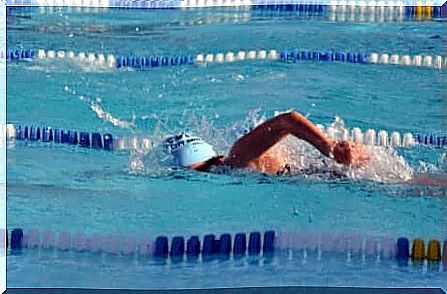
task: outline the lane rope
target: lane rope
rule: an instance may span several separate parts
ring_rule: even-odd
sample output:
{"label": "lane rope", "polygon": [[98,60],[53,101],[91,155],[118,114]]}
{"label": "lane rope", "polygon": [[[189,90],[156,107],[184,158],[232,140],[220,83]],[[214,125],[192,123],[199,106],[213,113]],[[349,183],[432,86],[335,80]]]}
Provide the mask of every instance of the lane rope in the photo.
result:
{"label": "lane rope", "polygon": [[85,233],[55,232],[51,230],[40,231],[36,229],[31,229],[25,232],[22,228],[14,228],[9,236],[8,231],[0,230],[0,233],[7,234],[6,244],[0,244],[0,248],[8,248],[11,254],[18,254],[25,249],[34,249],[66,251],[115,254],[125,256],[134,256],[175,261],[180,261],[200,258],[204,261],[220,258],[231,258],[236,259],[248,256],[262,256],[267,259],[272,258],[276,255],[290,255],[299,252],[305,257],[315,256],[319,261],[326,253],[340,254],[345,261],[350,262],[359,257],[363,263],[368,259],[374,262],[389,260],[395,260],[401,265],[408,265],[408,262],[426,262],[432,265],[431,270],[447,269],[447,238],[442,245],[439,240],[433,239],[429,240],[426,248],[424,239],[416,238],[411,242],[409,238],[404,237],[394,238],[388,236],[382,237],[363,236],[359,234],[349,234],[319,233],[299,231],[287,232],[283,231],[277,232],[270,230],[264,232],[254,231],[247,233],[224,233],[219,236],[214,234],[195,235],[187,237],[177,235],[170,238],[165,235],[157,236],[154,240],[145,235],[141,236],[133,234],[126,235],[94,233],[89,235]]}
{"label": "lane rope", "polygon": [[[399,22],[413,20],[431,20],[441,18],[437,17],[441,8],[433,8],[433,13],[419,15],[415,15],[403,8],[397,7],[387,6],[383,8],[377,7],[371,7],[369,8],[360,6],[344,8],[341,6],[332,6],[313,9],[311,5],[281,5],[277,6],[267,5],[259,5],[257,6],[230,6],[220,7],[218,11],[214,9],[206,9],[196,10],[195,18],[180,20],[176,25],[185,26],[226,23],[248,23],[252,21],[256,21],[257,17],[270,17],[274,18],[281,17],[294,17],[295,19],[310,18],[318,20],[326,20],[334,22]],[[11,14],[18,15],[26,15],[30,12],[45,14],[55,13],[57,8],[64,9],[63,13],[97,13],[107,13],[110,8],[90,7],[79,7],[69,6],[63,7],[43,6],[37,7],[29,7],[11,12]]]}
{"label": "lane rope", "polygon": [[394,65],[443,69],[447,67],[447,56],[415,55],[384,53],[345,52],[300,50],[298,49],[278,51],[274,49],[270,50],[254,50],[233,52],[219,53],[180,54],[175,56],[155,56],[119,55],[98,53],[93,53],[66,51],[44,50],[42,49],[36,50],[17,49],[6,52],[0,52],[0,57],[6,58],[9,62],[22,60],[26,61],[37,60],[67,60],[82,65],[88,65],[111,70],[126,68],[143,69],[165,67],[190,65],[188,66],[198,65],[207,66],[213,64],[220,64],[247,61],[274,61],[286,63],[294,63],[303,61],[324,62],[339,62],[382,65]]}
{"label": "lane rope", "polygon": [[[130,137],[120,136],[114,136],[109,133],[104,133],[73,130],[64,130],[60,128],[53,128],[48,126],[24,125],[8,124],[0,127],[0,133],[9,141],[24,141],[71,145],[86,148],[96,149],[108,151],[119,151],[138,150],[144,152],[150,151],[154,146],[153,140],[148,137],[142,136],[134,136]],[[400,147],[407,148],[424,145],[440,148],[447,147],[447,133],[438,132],[428,133],[406,133],[402,134],[396,131],[390,134],[384,130],[377,131],[373,129],[369,129],[363,132],[360,128],[356,127],[340,131],[331,126],[325,127],[320,124],[316,124],[328,137],[338,140],[350,140],[367,145],[380,146],[386,147],[387,146],[395,148]]]}
{"label": "lane rope", "polygon": [[124,137],[126,136],[114,136],[109,133],[102,134],[98,132],[79,131],[71,129],[69,130],[65,130],[58,128],[53,128],[49,126],[44,126],[40,127],[36,125],[21,125],[7,124],[6,126],[0,127],[5,130],[0,130],[7,140],[8,141],[24,141],[59,144],[64,144],[86,148],[96,149],[108,151],[123,151],[136,150],[144,152],[150,151],[153,147],[153,141],[147,137],[141,136]]}
{"label": "lane rope", "polygon": [[149,1],[145,0],[128,1],[124,0],[7,0],[7,4],[11,6],[51,6],[84,7],[123,8],[155,9],[160,8],[195,8],[218,7],[237,7],[242,6],[259,7],[264,6],[274,9],[294,9],[323,10],[326,8],[344,10],[351,10],[355,8],[360,8],[363,13],[390,8],[396,8],[405,9],[407,13],[411,13],[415,15],[432,14],[436,17],[440,16],[445,17],[444,11],[440,8],[445,5],[446,1],[440,0],[430,0],[424,1],[418,0],[396,1],[391,0],[387,1],[367,1],[361,0],[357,1],[353,0],[349,1],[342,0],[338,1],[334,0],[322,0],[317,3],[311,3],[308,1],[284,0],[280,1],[272,0],[153,0]]}

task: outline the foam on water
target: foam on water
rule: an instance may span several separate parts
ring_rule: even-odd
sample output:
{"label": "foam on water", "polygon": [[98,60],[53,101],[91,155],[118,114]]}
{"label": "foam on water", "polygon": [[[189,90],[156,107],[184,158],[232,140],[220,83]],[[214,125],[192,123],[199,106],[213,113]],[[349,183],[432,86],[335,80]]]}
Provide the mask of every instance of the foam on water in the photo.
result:
{"label": "foam on water", "polygon": [[138,149],[132,151],[129,164],[129,171],[132,173],[140,173],[149,176],[159,177],[160,176],[169,175],[178,168],[174,166],[173,157],[163,152],[162,142],[165,137],[185,131],[191,134],[199,136],[204,140],[212,145],[219,154],[226,154],[237,137],[233,127],[225,128],[221,128],[214,125],[219,118],[218,114],[199,115],[186,109],[181,115],[176,114],[171,116],[167,115],[160,118],[156,113],[149,116],[144,116],[144,119],[151,119],[157,122],[151,134],[145,133],[145,137],[148,137],[153,143],[154,148],[147,150]]}
{"label": "foam on water", "polygon": [[[270,150],[275,154],[281,154],[292,167],[291,174],[295,176],[302,176],[314,178],[341,177],[346,177],[356,180],[364,179],[384,183],[399,183],[411,180],[415,172],[408,162],[391,147],[366,146],[371,156],[371,161],[363,168],[352,168],[343,166],[325,157],[309,144],[292,136],[288,136]],[[175,121],[171,121],[167,118],[160,118],[155,115],[151,117],[159,121],[151,138],[156,143],[154,149],[149,152],[136,151],[132,153],[130,163],[130,171],[153,176],[159,176],[173,171],[173,164],[171,156],[164,154],[161,147],[161,143],[164,137],[184,131],[197,135],[214,146],[220,154],[227,154],[235,140],[248,132],[254,127],[266,120],[266,115],[257,109],[250,112],[246,118],[228,127],[218,127],[214,125],[218,119],[218,115],[214,114],[212,118],[208,115],[197,116],[186,111]],[[334,123],[340,123],[340,118],[335,118]],[[344,127],[344,124],[339,124],[339,127]],[[170,127],[173,123],[176,127]]]}
{"label": "foam on water", "polygon": [[[281,111],[275,111],[273,115],[268,115],[260,109],[251,110],[243,121],[236,121],[230,126],[218,126],[220,117],[218,113],[196,114],[201,113],[200,109],[194,112],[190,110],[184,110],[182,114],[175,113],[161,117],[154,113],[140,117],[139,120],[146,120],[150,119],[156,122],[154,129],[150,132],[145,132],[145,136],[153,143],[154,148],[150,150],[137,149],[131,152],[129,163],[129,172],[158,177],[171,174],[175,170],[172,157],[164,153],[161,144],[165,137],[185,131],[198,136],[211,144],[219,154],[224,155],[228,153],[233,143],[239,138],[270,117],[291,110]],[[292,136],[288,136],[270,150],[274,154],[280,154],[291,167],[291,175],[296,176],[302,176],[315,178],[340,177],[346,177],[357,180],[363,179],[386,183],[399,183],[411,180],[415,171],[397,151],[390,147],[366,146],[371,156],[371,161],[363,168],[350,168],[339,164],[325,157],[309,144]],[[65,86],[63,90],[75,96],[80,100],[88,103],[90,108],[100,119],[108,122],[119,128],[125,129],[133,133],[138,131],[137,119],[134,113],[129,121],[115,117],[102,106],[100,96],[94,99],[84,95],[79,95],[71,86]],[[341,134],[347,129],[341,117],[335,117],[334,122],[329,125],[335,128],[335,134]],[[432,171],[437,168],[427,163],[420,162],[418,169],[423,172]]]}
{"label": "foam on water", "polygon": [[[79,60],[79,58],[72,59],[68,57],[63,58],[57,58],[51,59],[47,58],[43,59],[22,59],[18,64],[10,63],[9,67],[10,66],[14,66],[21,67],[29,71],[34,71],[50,73],[64,73],[73,71],[77,71],[89,73],[110,73],[115,71],[115,68],[107,66],[107,62],[100,63],[98,62],[89,62],[86,60]],[[123,71],[135,71],[131,67],[123,69]],[[22,63],[26,63],[26,66],[23,66]]]}
{"label": "foam on water", "polygon": [[100,99],[96,99],[96,101],[90,101],[90,109],[94,112],[95,112],[98,117],[99,118],[107,121],[118,127],[127,129],[131,129],[135,126],[133,121],[129,122],[116,118],[113,116],[108,112],[101,106]]}
{"label": "foam on water", "polygon": [[340,177],[346,176],[353,179],[365,179],[379,182],[390,183],[396,183],[410,180],[414,172],[413,168],[407,163],[403,157],[397,154],[397,151],[391,148],[374,146],[365,146],[370,154],[371,159],[367,165],[361,168],[354,168],[341,165],[325,157],[311,145],[301,140],[290,136],[273,148],[285,156],[286,160],[292,167],[292,172],[296,175],[304,174],[305,176],[319,177],[333,176]]}
{"label": "foam on water", "polygon": [[[371,160],[365,167],[359,168],[348,168],[328,159],[322,155],[312,146],[308,143],[291,136],[288,137],[272,149],[286,157],[286,161],[292,166],[292,170],[296,175],[313,173],[316,177],[329,173],[329,174],[344,175],[354,179],[364,179],[388,183],[397,183],[411,180],[414,170],[396,150],[390,147],[370,146],[366,147],[371,156]],[[266,120],[265,115],[261,116],[258,111],[250,113],[246,122],[255,126]],[[336,116],[333,123],[329,124],[336,128],[337,132],[341,134],[346,128],[342,119]],[[275,112],[275,116],[281,113],[283,112]]]}
{"label": "foam on water", "polygon": [[366,146],[371,155],[371,160],[365,167],[359,168],[349,168],[347,172],[348,176],[355,179],[367,179],[380,182],[391,183],[396,183],[405,182],[411,180],[415,172],[413,168],[407,163],[403,157],[397,154],[397,151],[392,148],[375,146]]}
{"label": "foam on water", "polygon": [[96,114],[98,118],[103,120],[109,122],[115,126],[124,129],[128,129],[132,130],[135,126],[135,121],[136,117],[133,113],[131,121],[127,121],[122,119],[117,118],[110,113],[111,112],[106,111],[102,105],[102,100],[99,96],[94,99],[84,95],[78,95],[75,89],[67,85],[64,87],[64,91],[69,93],[78,97],[79,100],[84,102],[89,103],[89,108]]}
{"label": "foam on water", "polygon": [[[218,113],[210,113],[198,115],[201,111],[185,110],[180,114],[165,115],[161,117],[156,114],[145,115],[138,119],[143,120],[151,119],[156,122],[153,130],[144,134],[153,142],[154,149],[149,150],[138,149],[131,152],[129,163],[129,172],[158,177],[168,175],[177,169],[174,164],[171,156],[164,153],[161,143],[165,137],[185,131],[198,136],[212,145],[218,153],[224,155],[228,153],[233,143],[252,129],[272,116],[267,114],[260,109],[255,109],[250,111],[243,121],[236,121],[230,126],[218,126],[220,117]],[[309,144],[292,136],[288,136],[270,150],[274,154],[280,154],[291,167],[291,175],[315,178],[346,177],[356,180],[368,180],[386,183],[400,183],[410,181],[415,173],[415,169],[392,147],[370,146],[366,147],[372,158],[366,166],[359,168],[352,168],[341,165],[327,158]],[[76,96],[79,100],[89,103],[90,109],[96,114],[99,119],[104,120],[120,128],[129,130],[133,133],[138,131],[137,119],[134,114],[130,121],[117,118],[111,113],[105,110],[101,105],[102,99],[98,97],[95,99],[79,94],[70,86],[65,86],[63,90]],[[335,134],[341,134],[347,129],[341,117],[335,117],[333,123],[327,124],[335,129]],[[417,172],[438,171],[436,167],[421,160],[416,168]],[[284,111],[274,111],[274,116],[291,110]]]}

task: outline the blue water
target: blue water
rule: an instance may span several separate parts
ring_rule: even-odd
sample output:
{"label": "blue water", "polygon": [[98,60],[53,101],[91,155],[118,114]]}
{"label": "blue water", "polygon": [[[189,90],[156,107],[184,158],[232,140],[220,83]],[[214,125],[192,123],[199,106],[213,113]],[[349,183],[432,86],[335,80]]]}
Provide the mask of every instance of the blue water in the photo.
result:
{"label": "blue water", "polygon": [[[8,226],[59,231],[132,235],[184,235],[262,230],[304,230],[316,232],[360,232],[364,235],[442,239],[447,236],[445,218],[445,190],[431,187],[394,184],[396,176],[413,172],[445,173],[445,158],[441,150],[425,147],[401,150],[374,150],[371,171],[378,169],[379,182],[365,172],[354,179],[296,176],[279,178],[250,173],[218,175],[171,169],[155,149],[148,154],[99,152],[68,146],[23,142],[10,142],[7,152]],[[159,137],[184,129],[203,136],[224,154],[235,139],[233,126],[241,126],[256,113],[266,117],[292,108],[301,112],[317,123],[330,124],[336,115],[343,118],[347,126],[405,132],[445,130],[445,70],[391,66],[306,62],[291,64],[249,61],[223,65],[111,71],[78,65],[68,61],[37,61],[8,64],[7,122],[46,125],[62,128],[106,132],[118,135],[145,135],[158,142]],[[322,51],[331,50],[446,55],[446,22],[334,22],[325,17],[308,18],[291,15],[265,16],[245,10],[220,9],[144,11],[140,10],[104,10],[80,11],[55,8],[51,10],[12,9],[8,18],[8,46],[39,49],[68,50],[110,54],[184,54],[211,53],[256,49],[302,48]],[[218,261],[206,263],[158,264],[149,260],[135,260],[122,257],[29,250],[8,257],[8,286],[162,288],[282,285],[385,286],[447,286],[445,273],[412,267],[399,267],[393,262],[336,262],[331,258],[304,263],[298,258],[289,259],[279,256],[270,264],[262,260]],[[311,162],[321,160],[310,147],[294,141],[291,146],[302,152],[299,159]],[[99,107],[129,127],[116,126],[92,110],[91,105]],[[135,162],[143,164],[138,170],[132,166]]]}

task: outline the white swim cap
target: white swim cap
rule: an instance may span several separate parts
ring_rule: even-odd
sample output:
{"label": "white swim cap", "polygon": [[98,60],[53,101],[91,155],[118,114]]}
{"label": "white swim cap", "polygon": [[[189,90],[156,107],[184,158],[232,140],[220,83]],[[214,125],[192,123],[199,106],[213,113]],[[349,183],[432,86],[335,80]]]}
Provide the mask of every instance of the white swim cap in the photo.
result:
{"label": "white swim cap", "polygon": [[184,132],[176,136],[170,136],[164,140],[164,150],[168,153],[173,155],[175,163],[179,165],[184,167],[200,162],[205,161],[213,157],[218,156],[211,145],[203,141],[201,138],[192,136]]}

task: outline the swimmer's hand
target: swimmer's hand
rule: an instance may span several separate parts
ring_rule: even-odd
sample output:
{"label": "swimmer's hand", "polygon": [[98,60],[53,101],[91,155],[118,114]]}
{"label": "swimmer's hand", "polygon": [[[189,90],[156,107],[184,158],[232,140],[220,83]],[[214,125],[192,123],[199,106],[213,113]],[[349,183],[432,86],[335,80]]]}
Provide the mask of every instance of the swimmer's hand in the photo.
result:
{"label": "swimmer's hand", "polygon": [[365,166],[370,159],[370,156],[366,149],[365,149],[363,144],[359,144],[351,141],[341,141],[339,142],[335,142],[333,148],[333,154],[334,158],[338,163],[350,166],[357,167]]}

